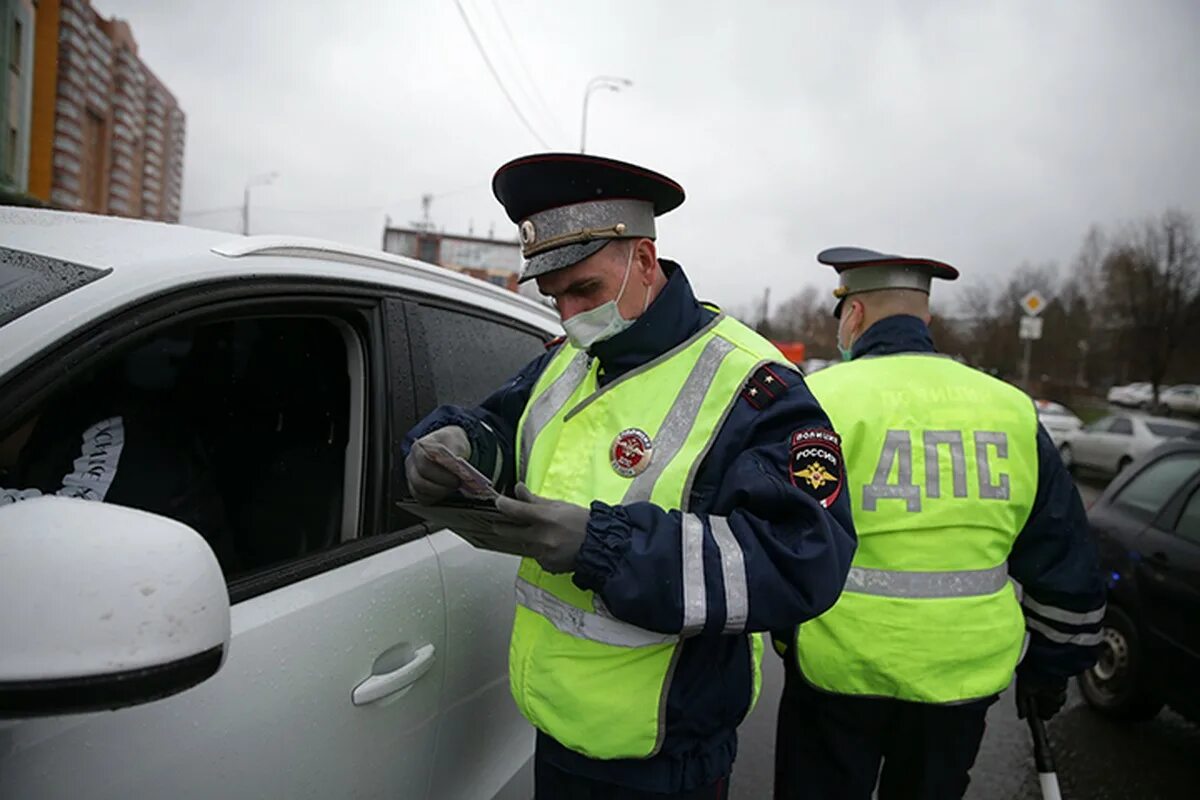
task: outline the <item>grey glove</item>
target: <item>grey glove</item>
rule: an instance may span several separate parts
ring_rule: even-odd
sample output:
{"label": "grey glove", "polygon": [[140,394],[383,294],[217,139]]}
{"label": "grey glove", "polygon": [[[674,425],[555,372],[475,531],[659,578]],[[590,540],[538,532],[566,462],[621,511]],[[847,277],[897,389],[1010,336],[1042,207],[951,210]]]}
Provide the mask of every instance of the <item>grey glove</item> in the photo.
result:
{"label": "grey glove", "polygon": [[544,498],[533,494],[522,482],[515,489],[516,499],[501,496],[496,501],[496,508],[514,523],[508,526],[498,522],[494,530],[496,535],[512,545],[514,552],[534,558],[548,572],[557,574],[573,571],[578,553],[586,536],[590,510],[567,502]]}
{"label": "grey glove", "polygon": [[451,453],[464,459],[470,459],[471,447],[466,431],[458,426],[447,426],[438,429],[418,439],[405,461],[405,474],[411,494],[419,503],[430,505],[436,503],[456,491],[460,485],[460,478],[428,458],[421,444],[439,444],[446,447]]}

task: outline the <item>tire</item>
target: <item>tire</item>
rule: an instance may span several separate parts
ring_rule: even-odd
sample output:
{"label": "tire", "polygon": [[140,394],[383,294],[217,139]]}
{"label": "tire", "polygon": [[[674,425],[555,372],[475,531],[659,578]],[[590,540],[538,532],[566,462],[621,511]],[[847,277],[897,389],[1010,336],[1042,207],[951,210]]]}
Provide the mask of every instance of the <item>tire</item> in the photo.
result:
{"label": "tire", "polygon": [[1074,473],[1075,467],[1072,449],[1070,445],[1064,443],[1059,449],[1061,461],[1068,473]]}
{"label": "tire", "polygon": [[1103,638],[1097,663],[1077,679],[1081,692],[1089,706],[1102,715],[1116,720],[1139,721],[1152,719],[1164,704],[1149,692],[1145,665],[1139,637],[1132,621],[1121,609],[1110,604],[1102,628]]}

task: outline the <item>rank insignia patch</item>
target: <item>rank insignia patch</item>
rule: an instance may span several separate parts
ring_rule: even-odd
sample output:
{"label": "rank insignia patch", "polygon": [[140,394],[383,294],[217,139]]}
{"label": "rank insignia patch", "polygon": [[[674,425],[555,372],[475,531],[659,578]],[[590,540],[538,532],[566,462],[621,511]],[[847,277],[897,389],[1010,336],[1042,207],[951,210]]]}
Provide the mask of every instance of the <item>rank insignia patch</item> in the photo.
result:
{"label": "rank insignia patch", "polygon": [[840,494],[842,487],[842,460],[839,435],[827,429],[806,429],[793,432],[790,442],[790,477],[793,485],[810,495],[824,508],[830,507]]}

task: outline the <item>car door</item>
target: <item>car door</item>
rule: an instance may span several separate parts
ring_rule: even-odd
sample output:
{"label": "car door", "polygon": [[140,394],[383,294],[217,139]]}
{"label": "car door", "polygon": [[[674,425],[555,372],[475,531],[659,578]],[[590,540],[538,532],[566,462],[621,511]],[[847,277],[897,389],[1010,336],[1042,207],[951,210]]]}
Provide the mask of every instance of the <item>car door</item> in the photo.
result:
{"label": "car door", "polygon": [[[431,540],[441,560],[447,596],[448,657],[446,663],[445,693],[431,796],[448,800],[472,800],[476,798],[528,798],[532,793],[532,763],[534,731],[517,710],[509,691],[507,656],[514,613],[514,583],[519,561],[516,557],[476,549],[445,528],[434,533]],[[417,373],[428,378],[417,385],[421,414],[447,403],[470,409],[511,379],[522,367],[545,352],[546,333],[476,308],[427,300],[407,304]]]}
{"label": "car door", "polygon": [[[1143,532],[1139,545],[1142,556],[1139,583],[1149,626],[1163,652],[1168,681],[1177,686],[1191,685],[1200,670],[1200,484],[1194,476],[1184,491],[1179,492],[1150,527]],[[1200,470],[1200,454],[1190,459],[1195,469]]]}
{"label": "car door", "polygon": [[1134,442],[1134,425],[1130,418],[1123,416],[1118,416],[1113,418],[1107,429],[1095,438],[1094,442],[1095,450],[1091,465],[1104,471],[1114,473],[1118,470],[1119,463],[1133,450]]}
{"label": "car door", "polygon": [[1187,413],[1194,414],[1200,412],[1200,387],[1189,386],[1182,397],[1179,410]]}
{"label": "car door", "polygon": [[[113,712],[28,721],[0,729],[0,798],[265,798],[429,797],[446,654],[444,595],[437,554],[424,528],[383,514],[390,469],[385,443],[412,423],[412,384],[402,326],[387,348],[378,299],[368,295],[330,296],[327,286],[310,298],[293,284],[284,289],[244,284],[192,293],[109,320],[78,347],[152,332],[202,314],[208,322],[236,306],[229,331],[247,330],[252,303],[275,324],[294,307],[297,320],[327,316],[332,334],[324,344],[344,347],[345,435],[341,474],[325,482],[336,501],[337,537],[301,547],[305,552],[230,579],[232,635],[226,662],[214,678],[173,698]],[[263,390],[299,399],[316,394],[323,375],[304,345],[277,328],[271,340],[283,348],[274,354],[296,359],[277,366]],[[304,500],[303,469],[292,469],[272,500],[263,493],[249,499],[250,519],[269,520],[285,515],[304,523],[287,504]],[[73,352],[55,352],[28,381],[41,386],[73,370]],[[269,409],[267,435],[290,426],[291,415]],[[227,409],[237,417],[249,401],[244,397]],[[317,437],[334,439],[333,428],[316,428]],[[238,355],[227,347],[219,353],[232,364]],[[4,385],[0,393],[26,391],[28,387]],[[193,391],[220,379],[214,372]],[[241,377],[253,384],[253,368]],[[257,334],[250,349],[265,341]]]}
{"label": "car door", "polygon": [[1200,469],[1200,453],[1193,451],[1167,452],[1143,467],[1116,490],[1109,504],[1112,518],[1122,520],[1119,547],[1129,552],[1129,559],[1119,553],[1115,563],[1131,563],[1136,598],[1127,608],[1138,613],[1141,627],[1147,633],[1145,645],[1154,669],[1160,673],[1174,668],[1181,641],[1193,637],[1186,629],[1195,622],[1181,607],[1195,588],[1186,586],[1189,570],[1193,568],[1190,543],[1175,535],[1185,500],[1197,482]]}
{"label": "car door", "polygon": [[1116,418],[1109,416],[1100,419],[1085,427],[1080,434],[1074,437],[1071,442],[1072,456],[1075,463],[1082,466],[1094,468],[1098,466],[1099,455],[1103,446],[1103,438]]}

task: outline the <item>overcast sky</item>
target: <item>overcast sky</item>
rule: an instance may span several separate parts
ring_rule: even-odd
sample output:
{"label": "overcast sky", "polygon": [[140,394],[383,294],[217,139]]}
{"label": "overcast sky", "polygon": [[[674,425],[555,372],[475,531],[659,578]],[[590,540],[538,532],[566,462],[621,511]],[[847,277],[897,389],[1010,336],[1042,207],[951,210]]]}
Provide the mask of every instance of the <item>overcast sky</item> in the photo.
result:
{"label": "overcast sky", "polygon": [[774,304],[810,283],[832,289],[835,276],[813,258],[824,247],[847,244],[945,259],[963,270],[958,288],[1003,276],[1023,262],[1071,262],[1088,226],[1154,215],[1173,205],[1200,217],[1200,2],[848,2],[460,0],[500,74],[547,148],[523,126],[489,73],[453,0],[205,0],[92,0],[99,12],[129,20],[145,61],[176,95],[188,117],[183,202],[184,223],[237,230],[238,207],[248,177],[273,170],[281,174],[274,185],[253,189],[253,232],[293,232],[379,247],[385,213],[401,224],[420,218],[420,194],[434,192],[433,220],[448,232],[515,234],[489,189],[491,174],[505,160],[534,151],[578,149],[582,88],[594,74],[627,76],[633,88],[592,96],[588,152],[634,161],[679,180],[689,200],[659,222],[659,254],[681,261],[702,297],[743,308],[770,286]]}

